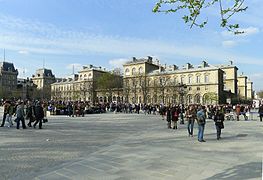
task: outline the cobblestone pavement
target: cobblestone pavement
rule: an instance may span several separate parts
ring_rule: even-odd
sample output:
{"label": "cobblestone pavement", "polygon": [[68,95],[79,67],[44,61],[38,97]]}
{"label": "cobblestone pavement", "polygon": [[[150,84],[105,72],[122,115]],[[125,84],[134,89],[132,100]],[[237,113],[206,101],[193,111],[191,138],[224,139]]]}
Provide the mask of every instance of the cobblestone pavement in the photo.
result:
{"label": "cobblestone pavement", "polygon": [[[166,122],[161,120],[160,116],[149,115],[149,116],[133,114],[100,114],[98,115],[87,115],[86,117],[72,118],[61,116],[54,116],[49,118],[49,122],[45,124],[42,130],[29,128],[25,130],[5,127],[0,129],[0,169],[1,179],[81,179],[114,179],[118,180],[127,179],[195,179],[193,180],[204,179],[210,180],[217,179],[261,179],[262,175],[262,158],[263,146],[262,142],[263,132],[263,123],[256,121],[226,121],[222,136],[222,140],[217,141],[213,122],[208,121],[205,131],[205,135],[206,143],[198,143],[196,137],[187,137],[186,125],[179,125],[179,130],[171,130],[166,128]],[[197,133],[196,127],[194,132]]]}

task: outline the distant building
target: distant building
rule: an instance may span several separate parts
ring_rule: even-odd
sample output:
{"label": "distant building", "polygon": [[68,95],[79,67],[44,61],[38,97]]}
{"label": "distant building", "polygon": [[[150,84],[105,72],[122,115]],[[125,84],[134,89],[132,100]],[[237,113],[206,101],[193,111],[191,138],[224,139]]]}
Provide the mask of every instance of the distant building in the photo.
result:
{"label": "distant building", "polygon": [[[238,69],[231,61],[229,64],[219,65],[212,65],[204,61],[195,66],[190,63],[186,63],[183,67],[180,68],[176,65],[161,65],[159,60],[154,60],[149,56],[145,58],[137,58],[133,57],[131,61],[127,62],[123,65],[123,75],[118,75],[122,81],[121,88],[112,88],[105,93],[106,89],[99,89],[96,82],[104,73],[111,73],[100,67],[96,67],[92,65],[86,66],[79,72],[77,78],[67,78],[52,84],[52,99],[61,100],[82,100],[94,102],[109,102],[113,101],[135,103],[150,103],[157,104],[161,103],[168,104],[178,104],[182,103],[187,104],[212,104],[235,103],[239,100],[248,100],[253,98],[253,92],[252,82],[247,81],[247,76],[242,75],[238,76]],[[113,78],[112,81],[117,81],[117,78]]]}
{"label": "distant building", "polygon": [[51,95],[51,84],[57,81],[56,80],[55,75],[53,75],[52,70],[43,68],[36,70],[36,71],[35,75],[32,76],[32,80],[35,85],[36,85],[39,92],[38,98],[50,99]]}
{"label": "distant building", "polygon": [[3,98],[10,98],[16,96],[17,80],[18,72],[17,68],[16,70],[13,63],[5,62],[0,62],[0,97]]}

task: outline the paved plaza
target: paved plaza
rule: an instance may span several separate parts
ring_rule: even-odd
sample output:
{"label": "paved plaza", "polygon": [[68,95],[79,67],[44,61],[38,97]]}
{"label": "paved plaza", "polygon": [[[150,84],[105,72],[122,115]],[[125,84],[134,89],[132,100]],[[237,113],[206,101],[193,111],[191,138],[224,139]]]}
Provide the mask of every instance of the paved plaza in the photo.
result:
{"label": "paved plaza", "polygon": [[[238,180],[253,179],[262,180],[262,168],[263,146],[262,142],[263,134],[263,124],[256,120],[250,121],[226,121],[221,140],[217,142],[216,137],[214,123],[209,119],[205,131],[205,143],[198,142],[196,137],[188,137],[186,125],[180,125],[178,130],[167,129],[166,125],[166,121],[162,121],[160,116],[139,114],[118,114],[108,113],[106,114],[86,115],[86,117],[73,118],[64,116],[55,116],[49,117],[49,122],[44,125],[42,130],[29,128],[25,130],[5,127],[0,129],[0,169],[1,179],[30,179],[47,180],[60,179],[64,180],[69,179],[97,179],[114,180],[143,179],[156,180],[160,179],[183,180],[187,179],[192,180],[207,179],[205,180],[223,179]],[[194,133],[197,134],[196,123]]]}

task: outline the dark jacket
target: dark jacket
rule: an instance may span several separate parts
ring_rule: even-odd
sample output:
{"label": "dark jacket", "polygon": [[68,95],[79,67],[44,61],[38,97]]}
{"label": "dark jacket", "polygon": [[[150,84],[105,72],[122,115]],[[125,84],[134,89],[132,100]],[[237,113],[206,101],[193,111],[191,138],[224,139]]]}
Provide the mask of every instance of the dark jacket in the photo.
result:
{"label": "dark jacket", "polygon": [[172,117],[171,113],[171,109],[169,107],[166,112],[166,119],[169,123],[170,122]]}
{"label": "dark jacket", "polygon": [[38,105],[36,106],[35,107],[35,116],[37,120],[43,119],[44,117],[44,111],[42,106]]}
{"label": "dark jacket", "polygon": [[214,121],[216,126],[223,127],[224,127],[223,121],[224,123],[224,113],[219,111],[217,111],[214,117]]}

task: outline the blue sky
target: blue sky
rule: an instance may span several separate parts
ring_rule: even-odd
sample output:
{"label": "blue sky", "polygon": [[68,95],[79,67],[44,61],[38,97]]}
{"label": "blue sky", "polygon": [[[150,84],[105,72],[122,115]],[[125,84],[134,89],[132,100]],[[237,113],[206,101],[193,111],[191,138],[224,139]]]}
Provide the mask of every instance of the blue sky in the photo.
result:
{"label": "blue sky", "polygon": [[262,0],[245,0],[249,8],[245,13],[234,16],[233,20],[239,23],[246,33],[238,36],[232,35],[219,27],[217,9],[205,10],[204,17],[209,17],[207,27],[203,29],[195,28],[191,29],[181,21],[180,15],[172,14],[155,14],[150,12],[157,0],[58,0],[0,0],[0,59],[3,59],[3,49],[6,49],[6,60],[14,63],[19,70],[20,76],[31,76],[37,68],[43,67],[43,61],[46,68],[51,68],[56,77],[63,77],[72,73],[72,63],[78,69],[83,65],[92,64],[110,69],[116,66],[120,66],[124,61],[133,57],[145,57],[149,55],[159,59],[164,64],[176,64],[181,66],[189,62],[197,66],[203,59],[212,64],[227,64],[231,59],[239,68],[239,73],[244,72],[253,82],[256,90],[263,89],[263,83],[261,79],[263,75],[263,63],[262,58],[263,36],[262,32],[263,6]]}

